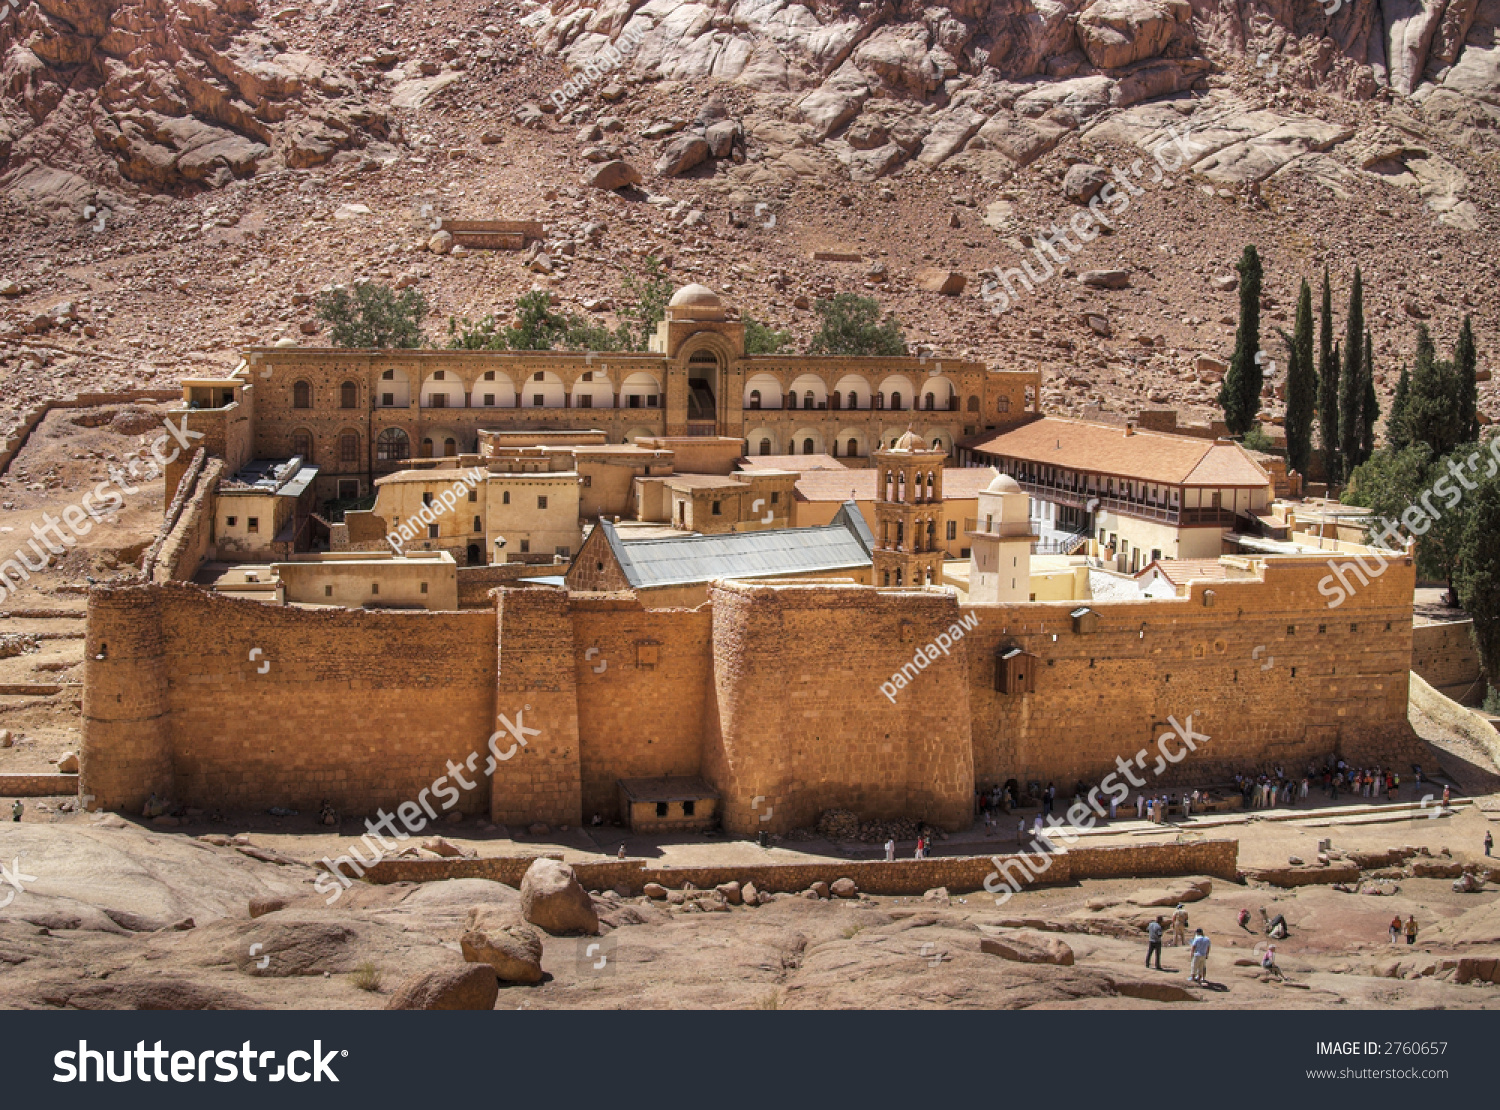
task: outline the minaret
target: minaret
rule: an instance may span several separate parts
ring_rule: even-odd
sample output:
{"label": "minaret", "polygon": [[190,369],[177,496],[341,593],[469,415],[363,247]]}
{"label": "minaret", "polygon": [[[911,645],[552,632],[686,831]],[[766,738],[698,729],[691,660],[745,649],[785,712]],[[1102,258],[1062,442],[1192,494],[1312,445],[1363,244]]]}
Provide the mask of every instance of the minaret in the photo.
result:
{"label": "minaret", "polygon": [[1031,545],[1039,539],[1031,530],[1029,515],[1029,498],[1010,475],[1000,474],[977,496],[979,516],[965,532],[970,537],[969,602],[974,605],[994,605],[1029,601]]}
{"label": "minaret", "polygon": [[897,442],[896,447],[874,452],[877,475],[876,505],[876,547],[873,560],[875,584],[882,587],[911,587],[940,582],[944,552],[939,530],[942,512],[942,485],[945,450],[930,448],[921,437],[909,430]]}

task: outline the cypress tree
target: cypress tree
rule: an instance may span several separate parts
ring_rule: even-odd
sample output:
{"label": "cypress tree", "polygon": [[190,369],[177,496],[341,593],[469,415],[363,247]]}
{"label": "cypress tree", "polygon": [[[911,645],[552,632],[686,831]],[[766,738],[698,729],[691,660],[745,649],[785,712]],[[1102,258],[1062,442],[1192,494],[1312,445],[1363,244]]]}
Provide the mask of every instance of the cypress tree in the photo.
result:
{"label": "cypress tree", "polygon": [[1453,360],[1458,376],[1459,398],[1459,418],[1462,429],[1462,442],[1477,442],[1479,438],[1477,375],[1477,352],[1470,317],[1466,314],[1454,351]]}
{"label": "cypress tree", "polygon": [[1412,372],[1403,421],[1405,433],[1412,444],[1425,444],[1437,458],[1448,453],[1464,439],[1460,418],[1460,405],[1457,370],[1449,361],[1436,359],[1435,347],[1427,327],[1423,323],[1418,330],[1416,359]]}
{"label": "cypress tree", "polygon": [[1392,451],[1401,451],[1411,443],[1406,427],[1406,409],[1410,386],[1410,372],[1407,367],[1403,367],[1399,376],[1386,426],[1386,436],[1387,444]]}
{"label": "cypress tree", "polygon": [[1313,324],[1310,287],[1304,278],[1300,286],[1294,332],[1288,341],[1289,350],[1285,426],[1289,467],[1299,473],[1306,474],[1313,447],[1313,425],[1317,400],[1317,379],[1313,361]]}
{"label": "cypress tree", "polygon": [[1360,270],[1356,265],[1349,297],[1340,381],[1339,415],[1340,419],[1339,449],[1344,478],[1358,463],[1361,444],[1363,387],[1361,363],[1363,350],[1362,280]]}
{"label": "cypress tree", "polygon": [[1339,453],[1339,371],[1334,342],[1329,274],[1325,266],[1321,295],[1321,316],[1319,334],[1319,355],[1318,366],[1320,439],[1326,478],[1329,485],[1336,485],[1342,477]]}
{"label": "cypress tree", "polygon": [[1364,349],[1362,361],[1362,372],[1363,394],[1361,404],[1361,429],[1360,462],[1367,461],[1374,453],[1375,424],[1378,418],[1380,410],[1374,383],[1373,368],[1373,346],[1371,334],[1367,328],[1364,333]]}
{"label": "cypress tree", "polygon": [[1255,246],[1247,245],[1238,264],[1240,312],[1234,351],[1228,372],[1223,380],[1218,400],[1224,411],[1226,424],[1232,435],[1243,436],[1253,427],[1260,406],[1263,372],[1258,360],[1259,350],[1259,316],[1262,276],[1262,268]]}

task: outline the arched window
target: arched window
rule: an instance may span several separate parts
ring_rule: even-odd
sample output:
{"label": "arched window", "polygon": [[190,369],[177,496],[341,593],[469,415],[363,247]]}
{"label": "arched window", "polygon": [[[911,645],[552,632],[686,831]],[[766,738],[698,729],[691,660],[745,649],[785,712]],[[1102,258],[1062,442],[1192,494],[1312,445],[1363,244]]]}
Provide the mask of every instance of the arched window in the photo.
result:
{"label": "arched window", "polygon": [[858,441],[853,438],[849,438],[847,445],[847,455],[851,457],[857,456],[858,452]]}
{"label": "arched window", "polygon": [[354,432],[342,432],[339,438],[340,461],[344,463],[353,463],[359,461],[359,435]]}
{"label": "arched window", "polygon": [[751,390],[749,400],[750,401],[749,408],[753,410],[759,410],[761,407],[761,392],[758,390]]}
{"label": "arched window", "polygon": [[406,433],[398,428],[387,428],[381,432],[377,439],[377,461],[401,461],[410,457],[410,442]]}
{"label": "arched window", "polygon": [[797,395],[793,392],[789,392],[786,401],[786,409],[793,410],[797,409]]}
{"label": "arched window", "polygon": [[967,399],[966,406],[968,412],[975,413],[979,412],[980,408],[979,398],[976,396],[971,396]]}
{"label": "arched window", "polygon": [[293,407],[299,409],[310,409],[312,405],[312,387],[308,381],[297,381],[294,386],[294,398]]}
{"label": "arched window", "polygon": [[850,391],[848,395],[848,407],[851,409],[858,409],[858,393],[855,391]]}
{"label": "arched window", "polygon": [[803,442],[803,451],[804,455],[811,455],[815,453],[815,447],[814,440],[810,438],[805,438]]}
{"label": "arched window", "polygon": [[762,438],[759,443],[759,454],[762,456],[769,456],[772,452],[772,444],[770,438]]}
{"label": "arched window", "polygon": [[444,455],[450,457],[456,456],[458,454],[456,440],[450,437],[445,439],[444,444]]}
{"label": "arched window", "polygon": [[891,410],[900,411],[902,407],[902,398],[900,392],[893,392],[891,395]]}
{"label": "arched window", "polygon": [[292,440],[292,450],[293,454],[300,457],[307,463],[313,463],[313,436],[309,431],[300,429],[293,432]]}
{"label": "arched window", "polygon": [[872,396],[873,403],[873,407],[878,410],[884,409],[885,405],[885,395],[882,393],[877,393]]}
{"label": "arched window", "polygon": [[345,381],[340,387],[340,400],[341,408],[348,409],[353,409],[357,407],[358,399],[358,387],[354,381]]}
{"label": "arched window", "polygon": [[927,411],[934,411],[936,404],[936,398],[934,393],[928,392],[925,396],[925,407]]}
{"label": "arched window", "polygon": [[810,410],[816,408],[814,391],[808,390],[804,392],[804,403],[803,407]]}
{"label": "arched window", "polygon": [[830,394],[830,409],[836,411],[841,408],[841,394],[835,391]]}
{"label": "arched window", "polygon": [[430,437],[426,437],[421,441],[420,454],[420,458],[429,458],[433,457],[434,447],[434,440]]}

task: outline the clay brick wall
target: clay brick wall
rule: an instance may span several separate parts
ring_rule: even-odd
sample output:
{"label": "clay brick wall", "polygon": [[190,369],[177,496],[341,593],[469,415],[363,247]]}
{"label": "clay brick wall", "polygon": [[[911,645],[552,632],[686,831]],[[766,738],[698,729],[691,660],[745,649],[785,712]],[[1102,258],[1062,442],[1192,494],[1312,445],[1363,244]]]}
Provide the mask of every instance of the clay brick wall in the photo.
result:
{"label": "clay brick wall", "polygon": [[[704,774],[721,791],[724,828],[744,836],[763,829],[778,832],[814,823],[823,809],[849,808],[866,818],[913,816],[946,828],[965,828],[971,820],[973,776],[968,732],[963,657],[960,651],[928,667],[923,676],[930,696],[886,699],[878,688],[923,645],[959,618],[951,593],[881,592],[854,586],[762,586],[725,582],[712,586],[715,686],[720,734],[705,737]],[[771,821],[760,821],[771,806]]]}
{"label": "clay brick wall", "polygon": [[632,599],[573,597],[571,607],[581,760],[582,803],[585,820],[595,813],[620,821],[617,780],[621,779],[699,775],[705,719],[710,712],[713,683],[712,614],[707,610],[648,610]]}
{"label": "clay brick wall", "polygon": [[1468,704],[1478,704],[1485,692],[1481,663],[1472,636],[1472,620],[1448,623],[1420,625],[1413,629],[1411,670],[1445,695],[1459,699]]}
{"label": "clay brick wall", "polygon": [[[307,610],[269,606],[175,585],[97,589],[90,594],[82,757],[83,791],[95,794],[104,808],[136,807],[152,790],[179,803],[211,808],[264,809],[276,805],[312,811],[324,797],[345,812],[365,813],[413,800],[454,762],[482,749],[493,727],[496,657],[494,613]],[[471,815],[488,811],[489,794],[480,775],[477,788],[464,793],[456,807]]]}
{"label": "clay brick wall", "polygon": [[[678,890],[688,881],[703,890],[728,881],[754,882],[758,889],[774,892],[799,892],[818,881],[831,882],[847,876],[865,893],[895,896],[918,895],[942,885],[954,894],[982,891],[987,877],[996,871],[995,859],[1005,862],[1006,856],[971,856],[892,861],[824,861],[790,864],[747,864],[706,867],[656,868],[641,860],[585,862],[571,865],[582,886],[593,891],[621,887],[639,895],[647,882]],[[1052,856],[1049,867],[1025,886],[1039,886],[1101,878],[1202,875],[1237,881],[1237,840],[1216,840],[1193,843],[1076,849]],[[371,882],[435,881],[453,878],[483,878],[517,887],[536,856],[437,860],[384,859],[366,874]],[[1012,867],[1007,873],[1019,879],[1023,873]]]}
{"label": "clay brick wall", "polygon": [[209,459],[182,506],[175,525],[162,544],[156,559],[154,574],[156,581],[182,581],[190,579],[213,548],[215,496],[224,467],[222,459]]}
{"label": "clay brick wall", "polygon": [[517,584],[528,578],[557,575],[561,568],[543,564],[535,565],[519,563],[509,563],[475,567],[459,566],[457,570],[458,584],[458,604],[460,609],[493,608],[493,601],[488,596],[490,591],[498,587]]}
{"label": "clay brick wall", "polygon": [[[1319,584],[1330,572],[1325,559],[1313,557],[1268,563],[1264,579],[1196,584],[1188,598],[1143,602],[1090,602],[1100,617],[1096,633],[1075,634],[1070,614],[1078,602],[976,608],[982,625],[969,636],[969,684],[976,782],[986,787],[1009,779],[1051,781],[1068,794],[1077,780],[1091,787],[1114,769],[1117,755],[1131,760],[1144,747],[1150,772],[1159,758],[1156,743],[1171,717],[1194,716],[1193,729],[1211,741],[1158,776],[1137,773],[1157,785],[1202,784],[1278,761],[1295,770],[1336,750],[1355,761],[1422,762],[1406,717],[1413,567],[1398,562],[1335,610],[1320,603]],[[994,692],[995,649],[1014,644],[1038,656],[1035,694],[1007,695]],[[929,696],[920,683],[905,695]],[[1169,755],[1182,750],[1180,741],[1168,742]]]}

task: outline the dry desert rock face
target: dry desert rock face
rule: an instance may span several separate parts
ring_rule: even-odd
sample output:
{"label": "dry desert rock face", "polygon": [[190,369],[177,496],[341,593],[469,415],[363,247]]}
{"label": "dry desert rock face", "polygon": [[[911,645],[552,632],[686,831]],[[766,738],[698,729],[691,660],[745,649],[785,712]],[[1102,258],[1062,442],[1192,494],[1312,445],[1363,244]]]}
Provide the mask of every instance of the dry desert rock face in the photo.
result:
{"label": "dry desert rock face", "polygon": [[[1340,303],[1354,262],[1362,263],[1383,406],[1422,320],[1445,345],[1473,312],[1482,353],[1493,346],[1497,136],[1500,0],[1347,0],[1339,5],[1260,0],[1234,10],[1182,0],[968,0],[950,5],[731,3],[436,0],[423,6],[359,0],[301,7],[174,0],[26,0],[0,20],[0,433],[44,399],[91,389],[170,386],[179,375],[231,368],[247,343],[326,342],[311,303],[320,288],[364,279],[420,288],[432,306],[428,335],[441,343],[448,319],[506,312],[527,288],[548,288],[560,307],[614,326],[623,278],[656,254],[677,284],[700,280],[802,345],[814,329],[813,301],[841,290],[873,295],[903,320],[911,343],[1003,367],[1042,367],[1046,407],[1071,414],[1169,405],[1198,420],[1214,413],[1215,382],[1199,360],[1222,361],[1233,340],[1232,262],[1253,241],[1267,263],[1265,329],[1288,325],[1298,279],[1330,266]],[[1112,233],[1064,248],[1034,290],[1002,282],[1055,229],[1065,230],[1089,188],[1126,174],[1131,183]],[[434,216],[538,218],[548,234],[538,253],[459,251],[432,233]],[[1267,412],[1278,416],[1280,365],[1270,375]],[[1481,408],[1496,416],[1494,382],[1483,383]],[[1126,275],[1083,284],[1084,273]]]}

